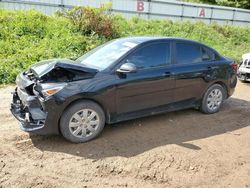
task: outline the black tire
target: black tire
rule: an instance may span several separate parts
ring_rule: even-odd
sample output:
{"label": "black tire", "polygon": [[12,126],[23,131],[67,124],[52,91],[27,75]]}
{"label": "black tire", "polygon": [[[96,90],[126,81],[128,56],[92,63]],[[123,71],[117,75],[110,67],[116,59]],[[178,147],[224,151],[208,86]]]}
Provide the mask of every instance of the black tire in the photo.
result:
{"label": "black tire", "polygon": [[[226,98],[226,91],[223,86],[222,86],[219,84],[215,84],[211,86],[210,86],[205,93],[203,97],[202,102],[200,109],[203,113],[208,114],[212,114],[218,112],[223,102]],[[222,99],[219,105],[216,106],[216,108],[212,109],[208,107],[210,106],[208,101],[209,100],[208,98],[212,92],[217,91],[219,90],[220,91],[222,95]]]}
{"label": "black tire", "polygon": [[[76,143],[80,143],[89,141],[97,137],[102,131],[105,125],[105,115],[101,107],[97,104],[91,101],[85,100],[81,100],[83,101],[78,101],[69,106],[62,115],[60,121],[60,131],[64,138],[71,142]],[[76,119],[72,116],[76,115],[80,117],[78,113],[81,113],[80,110],[84,110],[88,112],[86,113],[89,113],[88,109],[89,110],[96,113],[97,115],[95,116],[96,120],[98,116],[99,123],[93,133],[91,132],[90,131],[91,135],[87,135],[87,133],[85,136],[81,135],[79,136],[72,133],[72,129],[75,129],[71,127],[70,126],[70,122],[74,123],[72,119]],[[81,126],[77,126],[77,128],[76,129],[80,127],[82,128],[83,126],[82,124]],[[88,128],[84,129],[84,130],[88,132]],[[77,125],[78,124],[80,122],[76,121]],[[77,134],[81,133],[82,130]],[[88,122],[90,122],[89,119]]]}

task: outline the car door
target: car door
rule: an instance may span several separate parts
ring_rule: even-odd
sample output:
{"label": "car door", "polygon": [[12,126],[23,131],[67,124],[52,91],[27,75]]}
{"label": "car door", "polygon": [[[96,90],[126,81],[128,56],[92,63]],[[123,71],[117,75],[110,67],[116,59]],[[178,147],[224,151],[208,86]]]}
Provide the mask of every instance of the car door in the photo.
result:
{"label": "car door", "polygon": [[171,75],[171,53],[170,46],[171,46],[169,42],[154,42],[140,47],[130,54],[123,60],[121,64],[128,62],[132,63],[136,66],[137,70],[136,72],[123,74],[124,75],[117,75],[118,83],[116,89],[116,101],[117,113],[120,114],[149,109],[163,106],[169,104],[173,99],[173,95],[174,81]]}
{"label": "car door", "polygon": [[213,70],[213,65],[211,62],[213,58],[211,53],[206,48],[199,44],[187,41],[177,41],[174,43],[175,51],[175,63],[173,72],[175,80],[174,98],[174,102],[178,102],[176,104],[187,105],[194,102],[198,99],[202,97],[202,95],[208,84],[210,74]]}

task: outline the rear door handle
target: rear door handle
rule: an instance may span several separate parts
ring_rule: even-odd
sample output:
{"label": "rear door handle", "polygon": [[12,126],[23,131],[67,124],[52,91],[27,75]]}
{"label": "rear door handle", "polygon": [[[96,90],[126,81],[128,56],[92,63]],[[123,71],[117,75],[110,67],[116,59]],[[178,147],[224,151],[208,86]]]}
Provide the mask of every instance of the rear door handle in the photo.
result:
{"label": "rear door handle", "polygon": [[209,66],[208,65],[207,70],[213,70],[219,67],[217,66]]}
{"label": "rear door handle", "polygon": [[161,75],[165,77],[170,77],[172,75],[171,72],[166,72]]}

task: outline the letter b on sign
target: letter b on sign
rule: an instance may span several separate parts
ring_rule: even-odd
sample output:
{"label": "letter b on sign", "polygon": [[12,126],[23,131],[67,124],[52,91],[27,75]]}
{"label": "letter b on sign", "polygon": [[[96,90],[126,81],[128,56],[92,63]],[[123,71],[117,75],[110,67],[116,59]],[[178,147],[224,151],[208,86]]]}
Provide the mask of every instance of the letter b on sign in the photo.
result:
{"label": "letter b on sign", "polygon": [[143,12],[144,10],[144,2],[142,1],[137,1],[137,11],[139,12]]}

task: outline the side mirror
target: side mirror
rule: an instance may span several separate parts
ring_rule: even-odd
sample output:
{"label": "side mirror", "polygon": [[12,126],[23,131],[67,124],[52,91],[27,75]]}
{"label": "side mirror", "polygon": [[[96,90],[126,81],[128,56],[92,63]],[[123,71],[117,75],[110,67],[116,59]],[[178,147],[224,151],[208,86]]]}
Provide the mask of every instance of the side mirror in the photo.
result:
{"label": "side mirror", "polygon": [[126,64],[122,64],[120,68],[116,70],[116,72],[121,73],[130,73],[138,71],[137,70],[136,66],[132,63],[124,63]]}

